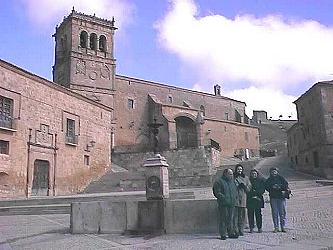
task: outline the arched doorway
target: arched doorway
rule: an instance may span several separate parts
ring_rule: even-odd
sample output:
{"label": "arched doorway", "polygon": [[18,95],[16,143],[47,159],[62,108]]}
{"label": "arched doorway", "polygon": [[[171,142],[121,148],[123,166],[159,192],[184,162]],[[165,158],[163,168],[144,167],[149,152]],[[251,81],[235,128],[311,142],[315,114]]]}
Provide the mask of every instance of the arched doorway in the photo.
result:
{"label": "arched doorway", "polygon": [[44,160],[35,160],[34,167],[33,181],[32,190],[32,195],[41,196],[46,196],[48,195],[49,185],[49,162]]}
{"label": "arched doorway", "polygon": [[182,116],[175,118],[176,123],[177,143],[177,148],[197,147],[198,143],[196,126],[195,122],[191,119],[187,117],[183,116]]}

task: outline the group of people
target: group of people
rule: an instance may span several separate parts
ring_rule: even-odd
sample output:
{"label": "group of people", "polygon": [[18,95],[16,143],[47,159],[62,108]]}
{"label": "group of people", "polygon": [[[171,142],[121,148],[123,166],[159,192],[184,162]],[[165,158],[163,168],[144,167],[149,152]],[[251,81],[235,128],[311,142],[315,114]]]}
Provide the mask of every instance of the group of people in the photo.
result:
{"label": "group of people", "polygon": [[256,169],[251,169],[249,179],[244,173],[243,165],[237,164],[233,172],[232,168],[228,168],[223,171],[223,175],[214,182],[213,189],[214,196],[217,198],[219,213],[219,231],[221,240],[225,240],[227,237],[232,238],[237,238],[244,235],[244,229],[246,222],[246,215],[247,215],[250,233],[254,233],[255,219],[258,233],[262,233],[262,215],[261,210],[264,206],[264,200],[263,195],[266,190],[269,192],[270,202],[274,228],[273,232],[279,232],[279,224],[282,232],[286,232],[285,226],[286,218],[286,198],[289,198],[290,191],[286,179],[280,175],[277,168],[270,168],[270,175],[268,179],[263,178]]}

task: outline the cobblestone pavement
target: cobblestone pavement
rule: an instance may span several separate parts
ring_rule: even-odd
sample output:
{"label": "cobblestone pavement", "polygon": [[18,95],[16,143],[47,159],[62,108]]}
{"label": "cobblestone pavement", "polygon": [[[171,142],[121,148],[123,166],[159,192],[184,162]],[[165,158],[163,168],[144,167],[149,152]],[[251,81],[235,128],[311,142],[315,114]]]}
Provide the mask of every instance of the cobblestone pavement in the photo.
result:
{"label": "cobblestone pavement", "polygon": [[[333,250],[333,186],[318,186],[311,176],[300,176],[291,170],[282,170],[291,181],[294,193],[293,197],[287,201],[287,233],[272,233],[273,229],[269,204],[266,203],[263,213],[263,233],[247,233],[238,239],[229,239],[222,241],[218,239],[218,234],[178,235],[154,235],[138,236],[116,235],[70,235],[69,230],[69,215],[54,215],[4,216],[0,217],[0,249],[108,249],[231,249],[263,249],[324,250]],[[265,162],[258,166],[264,171],[274,164],[281,166],[281,159],[275,158]],[[206,189],[195,189],[195,194],[207,198],[211,198],[211,188]]]}

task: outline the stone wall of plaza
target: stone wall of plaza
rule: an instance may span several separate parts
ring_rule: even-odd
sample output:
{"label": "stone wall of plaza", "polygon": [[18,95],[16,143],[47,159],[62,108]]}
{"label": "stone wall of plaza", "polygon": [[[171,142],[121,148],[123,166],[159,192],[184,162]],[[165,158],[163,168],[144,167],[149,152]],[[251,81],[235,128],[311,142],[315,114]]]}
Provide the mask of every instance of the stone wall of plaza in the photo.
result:
{"label": "stone wall of plaza", "polygon": [[247,124],[247,118],[245,114],[245,103],[218,95],[209,94],[156,83],[123,76],[116,76],[114,103],[115,116],[117,120],[117,127],[115,140],[116,150],[121,151],[132,150],[136,151],[143,150],[147,150],[151,148],[151,138],[147,124],[152,121],[153,117],[157,118],[158,122],[163,123],[159,135],[161,149],[172,149],[177,148],[177,138],[175,118],[182,116],[188,117],[195,123],[197,135],[198,145],[208,145],[211,138],[216,141],[222,146],[222,154],[225,156],[233,156],[235,151],[247,148],[253,151],[253,155],[257,155],[259,148],[259,137],[258,128]]}
{"label": "stone wall of plaza", "polygon": [[298,170],[310,173],[327,178],[333,178],[333,105],[333,86],[332,82],[319,82],[313,86],[305,93],[294,102],[297,108],[298,122],[288,130],[288,154],[293,165]]}
{"label": "stone wall of plaza", "polygon": [[[27,72],[13,65],[0,60],[0,97],[2,102],[12,106],[8,109],[11,114],[1,118],[0,137],[1,148],[0,161],[0,191],[2,197],[17,196],[25,196],[27,191],[30,195],[35,191],[46,189],[45,195],[76,193],[84,188],[88,183],[102,175],[111,167],[111,127],[112,109],[92,101],[67,89]],[[45,176],[39,176],[36,169],[41,164],[47,164]]]}
{"label": "stone wall of plaza", "polygon": [[[174,188],[202,186],[211,186],[214,177],[220,164],[220,151],[210,146],[206,146],[204,147],[185,149],[162,151],[161,153],[166,159],[169,165],[169,177],[170,187]],[[121,181],[120,186],[125,189],[144,189],[145,187],[144,177],[146,170],[143,165],[146,159],[153,156],[153,152],[139,153],[117,153],[113,154],[113,162],[129,171],[131,178]]]}

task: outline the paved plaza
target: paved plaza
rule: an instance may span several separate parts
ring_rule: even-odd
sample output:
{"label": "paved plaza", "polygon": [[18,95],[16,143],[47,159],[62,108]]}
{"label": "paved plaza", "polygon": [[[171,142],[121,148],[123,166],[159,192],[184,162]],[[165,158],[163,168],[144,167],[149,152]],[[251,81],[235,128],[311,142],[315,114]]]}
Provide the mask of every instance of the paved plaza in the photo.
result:
{"label": "paved plaza", "polygon": [[[250,249],[281,249],[308,250],[327,249],[333,250],[333,186],[321,186],[317,184],[312,176],[299,174],[281,165],[281,159],[273,158],[262,161],[257,167],[265,174],[270,166],[280,164],[281,172],[285,174],[290,181],[290,185],[293,190],[293,196],[287,203],[288,233],[272,233],[273,229],[269,204],[267,202],[263,211],[263,234],[255,233],[251,234],[246,230],[245,236],[235,239],[219,240],[218,234],[178,235],[108,235],[104,234],[96,235],[87,234],[73,235],[69,233],[70,218],[69,214],[47,215],[34,215],[0,216],[0,249],[108,249]],[[211,188],[193,189],[197,199],[212,198]]]}

